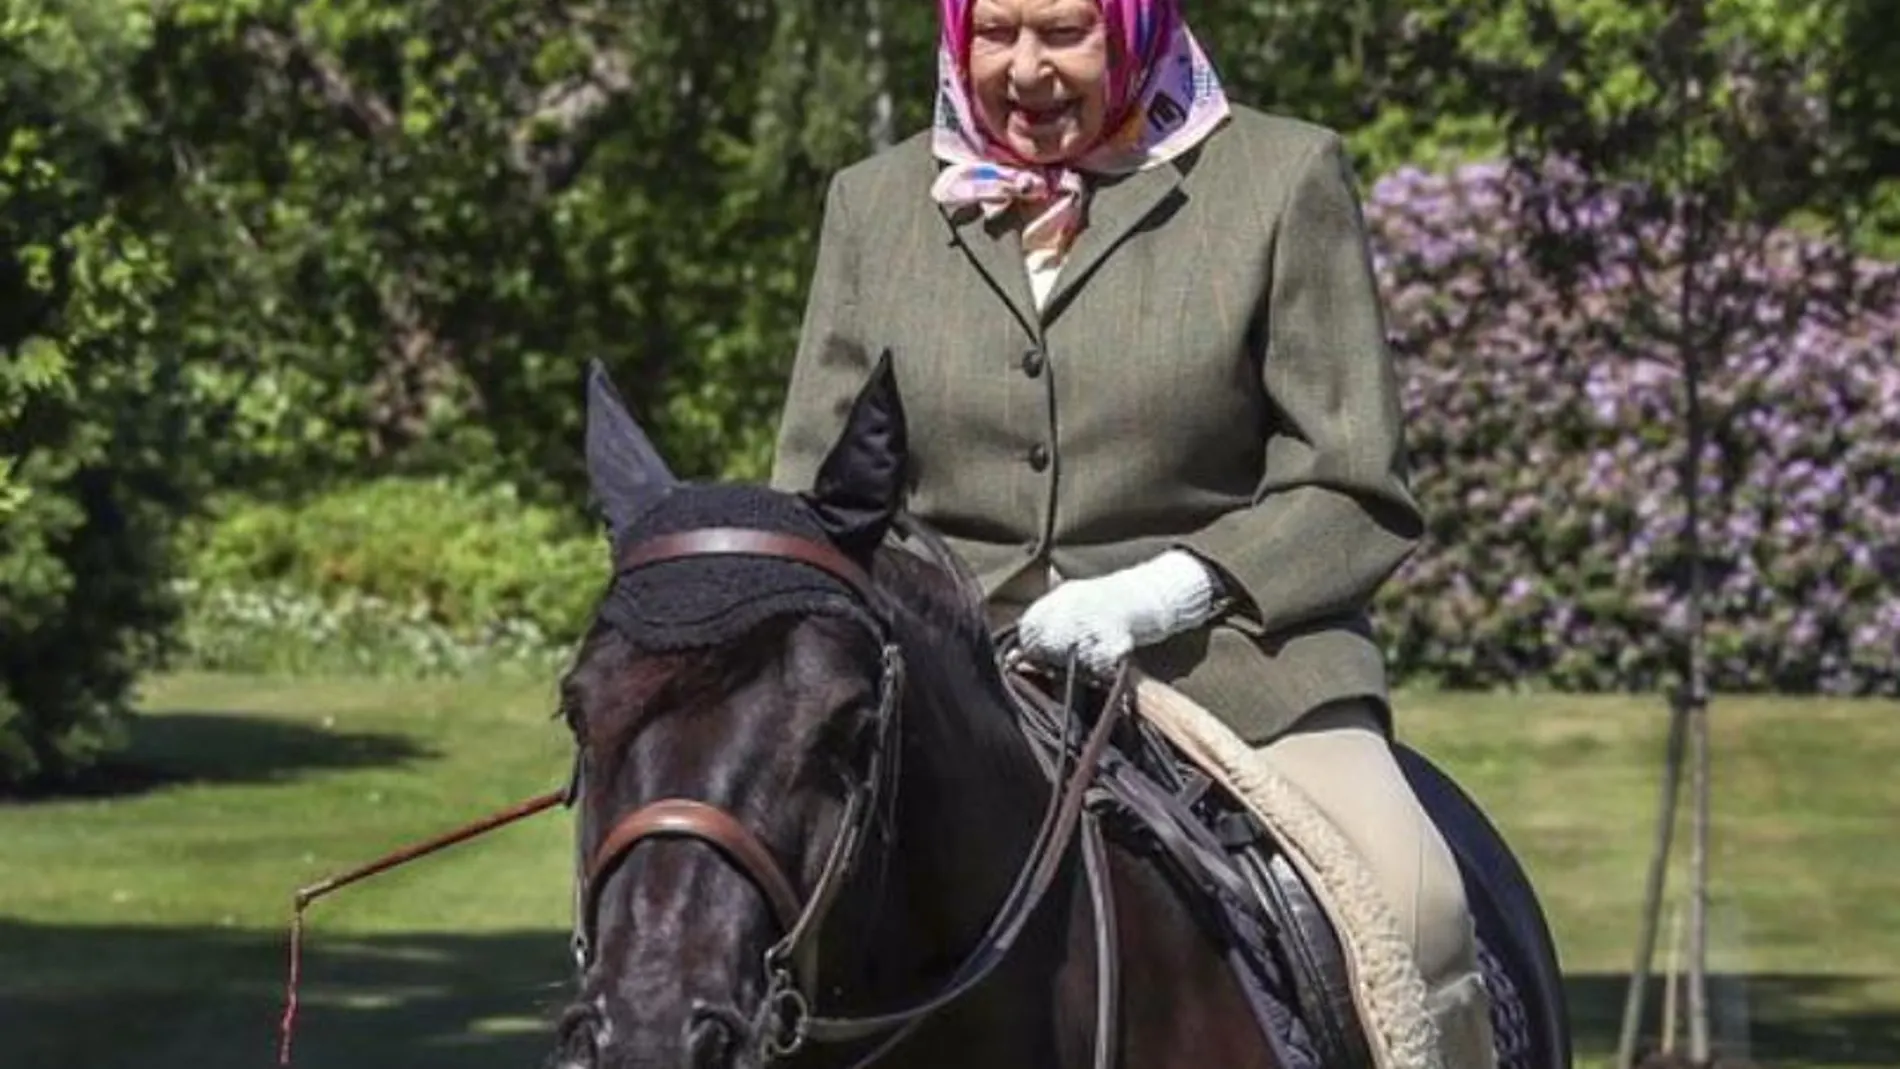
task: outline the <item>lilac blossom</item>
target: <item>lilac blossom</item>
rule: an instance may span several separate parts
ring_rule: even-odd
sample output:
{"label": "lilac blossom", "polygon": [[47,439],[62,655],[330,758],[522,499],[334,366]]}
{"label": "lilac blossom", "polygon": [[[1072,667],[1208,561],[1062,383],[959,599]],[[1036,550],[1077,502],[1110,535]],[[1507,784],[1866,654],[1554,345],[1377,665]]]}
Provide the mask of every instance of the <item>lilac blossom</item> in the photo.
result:
{"label": "lilac blossom", "polygon": [[[1366,210],[1402,379],[1414,486],[1430,524],[1425,545],[1382,592],[1377,613],[1398,673],[1457,685],[1632,689],[1667,685],[1678,676],[1689,617],[1683,550],[1685,421],[1677,316],[1685,238],[1667,219],[1652,221],[1632,187],[1586,187],[1573,169],[1554,166],[1535,181],[1494,163],[1439,176],[1406,168],[1371,189]],[[1734,229],[1719,236],[1698,266],[1697,319],[1726,323],[1719,348],[1701,363],[1709,442],[1697,466],[1708,597],[1704,604],[1712,685],[1724,689],[1900,695],[1900,266],[1849,260],[1828,244],[1793,232]],[[1592,267],[1560,280],[1533,267],[1521,223],[1533,203],[1561,234],[1599,237]]]}

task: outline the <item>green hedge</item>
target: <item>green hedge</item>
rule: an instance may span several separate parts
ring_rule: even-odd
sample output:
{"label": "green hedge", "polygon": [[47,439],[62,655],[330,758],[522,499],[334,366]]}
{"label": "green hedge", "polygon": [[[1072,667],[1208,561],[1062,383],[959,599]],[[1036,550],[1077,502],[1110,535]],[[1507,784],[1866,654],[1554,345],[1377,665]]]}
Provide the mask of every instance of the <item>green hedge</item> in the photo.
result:
{"label": "green hedge", "polygon": [[429,674],[547,662],[576,637],[604,581],[603,543],[574,516],[525,503],[504,483],[473,488],[447,479],[389,478],[341,488],[297,504],[226,501],[193,537],[183,591],[189,609],[184,643],[191,666],[248,671]]}

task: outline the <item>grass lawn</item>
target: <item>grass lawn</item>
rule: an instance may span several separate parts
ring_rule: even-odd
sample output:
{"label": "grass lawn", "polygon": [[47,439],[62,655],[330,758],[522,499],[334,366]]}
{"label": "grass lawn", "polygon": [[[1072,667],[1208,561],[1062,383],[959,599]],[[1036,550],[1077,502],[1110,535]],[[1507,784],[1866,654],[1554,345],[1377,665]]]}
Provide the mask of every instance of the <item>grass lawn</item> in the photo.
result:
{"label": "grass lawn", "polygon": [[[191,676],[151,684],[129,762],[140,772],[118,794],[0,807],[0,1065],[10,1069],[219,1069],[272,1065],[291,890],[557,785],[564,771],[565,735],[550,719],[551,682],[395,685]],[[1900,756],[1900,704],[1718,700],[1713,943],[1718,1038],[1769,1066],[1900,1066],[1900,849],[1892,849]],[[310,910],[296,1064],[311,1069],[517,1068],[540,1063],[543,1021],[567,991],[568,829],[564,816],[545,814],[337,893]],[[1416,695],[1406,697],[1402,727],[1412,742],[1441,761],[1489,808],[1521,852],[1547,900],[1568,970],[1585,1065],[1603,1065],[1614,1042],[1656,799],[1662,725],[1659,702],[1617,699]]]}

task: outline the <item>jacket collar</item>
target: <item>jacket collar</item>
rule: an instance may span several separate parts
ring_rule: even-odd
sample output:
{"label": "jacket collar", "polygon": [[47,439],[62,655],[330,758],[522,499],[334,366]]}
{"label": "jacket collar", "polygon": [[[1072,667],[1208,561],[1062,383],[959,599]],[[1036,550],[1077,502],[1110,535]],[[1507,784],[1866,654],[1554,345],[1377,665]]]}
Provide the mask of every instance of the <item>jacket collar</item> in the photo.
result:
{"label": "jacket collar", "polygon": [[1041,313],[1037,311],[1030,287],[1019,235],[1008,214],[989,221],[975,208],[953,212],[939,205],[951,230],[953,243],[961,247],[1031,334],[1040,339],[1043,325],[1057,317],[1080,285],[1114,249],[1164,205],[1181,186],[1182,169],[1172,162],[1094,185],[1086,205],[1085,225],[1064,262]]}

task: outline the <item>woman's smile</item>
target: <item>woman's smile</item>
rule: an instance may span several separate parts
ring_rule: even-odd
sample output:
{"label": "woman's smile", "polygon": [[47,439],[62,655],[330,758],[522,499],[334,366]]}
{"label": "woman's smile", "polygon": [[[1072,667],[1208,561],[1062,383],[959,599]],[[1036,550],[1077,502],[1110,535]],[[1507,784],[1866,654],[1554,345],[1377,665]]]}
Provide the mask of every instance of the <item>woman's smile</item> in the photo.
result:
{"label": "woman's smile", "polygon": [[1061,125],[1079,120],[1081,110],[1080,102],[1072,100],[1040,104],[1012,102],[1008,105],[1008,123],[1013,133],[1032,138],[1040,139],[1054,134]]}

